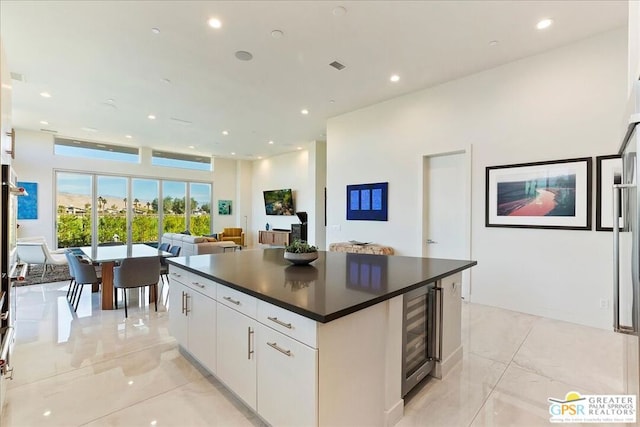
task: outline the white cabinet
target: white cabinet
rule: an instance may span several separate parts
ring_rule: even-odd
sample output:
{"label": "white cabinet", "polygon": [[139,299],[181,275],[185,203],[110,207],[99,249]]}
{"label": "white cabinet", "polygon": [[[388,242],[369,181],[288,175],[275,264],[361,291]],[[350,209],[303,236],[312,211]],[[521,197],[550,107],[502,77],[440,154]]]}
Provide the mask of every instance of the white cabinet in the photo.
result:
{"label": "white cabinet", "polygon": [[263,419],[273,426],[317,426],[318,411],[317,374],[318,369],[317,350],[299,342],[259,323],[256,338],[256,351],[259,356],[257,360],[257,411]]}
{"label": "white cabinet", "polygon": [[223,382],[250,407],[256,411],[256,359],[257,355],[254,347],[256,324],[255,320],[221,303],[218,303],[217,312],[217,322],[218,326],[217,339],[217,369],[216,376]]}
{"label": "white cabinet", "polygon": [[[217,307],[214,299],[177,280],[177,278],[188,279],[189,273],[180,270],[180,274],[171,275],[171,281],[169,291],[169,300],[170,332],[186,350],[211,372],[216,373],[216,315]],[[191,286],[196,286],[209,294],[215,294],[215,290],[211,290],[212,283],[201,283],[196,282]],[[187,279],[183,281],[192,284]],[[200,288],[200,286],[206,286],[206,288]]]}

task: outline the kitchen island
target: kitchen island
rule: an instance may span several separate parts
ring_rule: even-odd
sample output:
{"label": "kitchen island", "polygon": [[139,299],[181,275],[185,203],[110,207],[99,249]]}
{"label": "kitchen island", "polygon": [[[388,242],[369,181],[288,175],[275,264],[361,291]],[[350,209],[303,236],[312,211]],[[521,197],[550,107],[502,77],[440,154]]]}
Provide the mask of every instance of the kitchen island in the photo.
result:
{"label": "kitchen island", "polygon": [[182,348],[219,379],[262,418],[272,425],[393,425],[402,417],[404,401],[401,394],[403,298],[404,293],[435,283],[443,295],[440,310],[440,363],[436,364],[435,376],[441,375],[461,359],[460,324],[460,272],[475,265],[475,261],[467,261],[329,252],[319,252],[319,258],[308,266],[293,266],[283,259],[283,249],[266,249],[168,259],[170,266],[170,329]]}

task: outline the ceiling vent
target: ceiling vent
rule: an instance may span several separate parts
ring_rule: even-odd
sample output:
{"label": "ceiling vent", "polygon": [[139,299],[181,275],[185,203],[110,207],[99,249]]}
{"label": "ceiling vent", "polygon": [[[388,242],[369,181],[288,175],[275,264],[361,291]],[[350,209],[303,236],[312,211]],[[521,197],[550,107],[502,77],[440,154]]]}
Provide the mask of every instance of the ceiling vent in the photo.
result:
{"label": "ceiling vent", "polygon": [[341,70],[345,68],[346,66],[342,64],[337,61],[333,61],[333,62],[329,64],[332,67],[338,70]]}
{"label": "ceiling vent", "polygon": [[59,131],[47,129],[43,128],[41,128],[40,131],[45,132],[53,133],[57,133]]}
{"label": "ceiling vent", "polygon": [[16,81],[23,82],[24,82],[24,76],[20,73],[15,72],[11,72],[10,75],[11,79]]}

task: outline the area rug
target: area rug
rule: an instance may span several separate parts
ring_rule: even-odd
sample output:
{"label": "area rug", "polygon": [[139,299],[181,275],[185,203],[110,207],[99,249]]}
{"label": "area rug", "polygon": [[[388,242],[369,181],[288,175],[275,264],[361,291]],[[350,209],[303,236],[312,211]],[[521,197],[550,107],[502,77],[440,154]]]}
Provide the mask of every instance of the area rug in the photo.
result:
{"label": "area rug", "polygon": [[62,281],[69,281],[71,278],[68,267],[67,265],[59,265],[49,266],[46,273],[42,279],[43,265],[33,264],[29,269],[27,276],[24,281],[15,281],[13,286],[23,286]]}

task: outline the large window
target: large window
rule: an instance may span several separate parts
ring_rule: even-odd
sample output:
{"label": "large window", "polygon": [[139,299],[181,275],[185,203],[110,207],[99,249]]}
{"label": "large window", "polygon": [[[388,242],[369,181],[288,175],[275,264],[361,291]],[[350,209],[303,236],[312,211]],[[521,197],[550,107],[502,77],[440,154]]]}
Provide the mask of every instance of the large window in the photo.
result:
{"label": "large window", "polygon": [[110,244],[157,242],[161,232],[181,232],[189,229],[192,234],[202,235],[210,233],[212,228],[212,217],[209,212],[212,201],[212,183],[206,183],[117,176],[101,175],[56,171],[56,209],[57,247],[89,246],[94,242],[101,245]]}
{"label": "large window", "polygon": [[157,166],[163,166],[197,170],[210,171],[212,170],[212,164],[211,157],[197,156],[153,150],[152,153],[152,165]]}
{"label": "large window", "polygon": [[211,184],[205,183],[190,183],[190,198],[191,202],[190,211],[190,224],[189,229],[193,235],[204,235],[210,233],[211,213]]}
{"label": "large window", "polygon": [[156,180],[134,178],[132,181],[132,211],[133,215],[132,220],[132,242],[136,243],[151,242],[157,240],[159,221],[158,211],[159,195],[159,182]]}
{"label": "large window", "polygon": [[163,228],[164,232],[170,232],[179,233],[186,230],[186,211],[185,207],[186,197],[186,182],[163,181],[163,197],[162,201],[163,219]]}
{"label": "large window", "polygon": [[86,246],[91,244],[92,226],[93,175],[59,172],[57,173],[56,218],[56,224],[58,247],[65,247]]}
{"label": "large window", "polygon": [[97,143],[86,141],[61,138],[54,138],[54,154],[66,156],[90,158],[105,160],[123,161],[133,163],[139,163],[140,160],[138,148],[113,145],[101,143]]}
{"label": "large window", "polygon": [[98,231],[98,244],[119,244],[127,242],[128,229],[127,224],[127,210],[128,206],[127,187],[128,182],[127,178],[111,176],[97,176]]}

